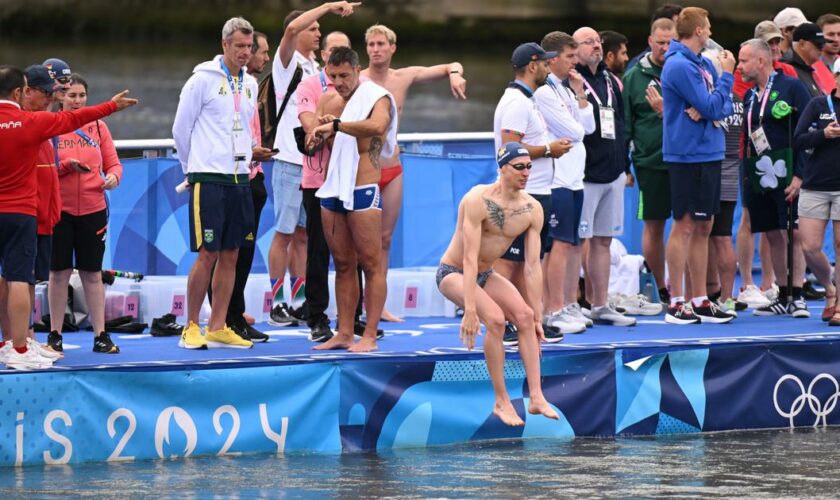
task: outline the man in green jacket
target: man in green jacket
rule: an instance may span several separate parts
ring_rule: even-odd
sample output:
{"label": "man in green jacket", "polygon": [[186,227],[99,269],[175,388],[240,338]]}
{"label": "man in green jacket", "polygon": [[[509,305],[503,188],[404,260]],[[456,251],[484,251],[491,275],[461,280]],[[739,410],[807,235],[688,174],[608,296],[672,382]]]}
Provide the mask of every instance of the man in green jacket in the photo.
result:
{"label": "man in green jacket", "polygon": [[659,287],[660,301],[668,303],[669,296],[665,282],[665,253],[664,230],[666,221],[671,217],[670,186],[668,171],[662,156],[662,117],[663,103],[661,95],[660,76],[670,41],[675,35],[675,25],[671,19],[658,19],[651,24],[651,33],[648,39],[651,52],[641,58],[623,77],[624,90],[623,94],[626,132],[626,137],[640,192],[637,216],[644,224],[642,243],[644,257],[651,269]]}

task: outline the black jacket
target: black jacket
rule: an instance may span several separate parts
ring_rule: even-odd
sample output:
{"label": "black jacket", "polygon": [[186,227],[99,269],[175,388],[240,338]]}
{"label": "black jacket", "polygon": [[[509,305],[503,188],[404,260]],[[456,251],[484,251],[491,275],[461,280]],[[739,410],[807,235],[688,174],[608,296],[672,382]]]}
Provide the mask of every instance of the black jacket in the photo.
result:
{"label": "black jacket", "polygon": [[[805,164],[802,188],[817,191],[840,191],[840,138],[830,139],[826,138],[823,131],[832,120],[826,96],[812,98],[802,113],[794,134],[794,147],[798,149],[814,149]],[[840,100],[835,89],[830,95],[836,112],[840,112]]]}

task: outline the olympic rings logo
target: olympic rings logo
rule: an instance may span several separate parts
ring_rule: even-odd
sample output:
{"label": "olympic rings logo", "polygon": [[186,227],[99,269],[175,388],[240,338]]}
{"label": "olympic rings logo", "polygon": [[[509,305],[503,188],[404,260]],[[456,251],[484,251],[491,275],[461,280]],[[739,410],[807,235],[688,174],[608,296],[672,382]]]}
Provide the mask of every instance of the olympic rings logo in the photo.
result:
{"label": "olympic rings logo", "polygon": [[[826,426],[827,417],[835,408],[840,397],[840,384],[832,375],[825,373],[821,373],[816,376],[808,386],[807,391],[802,381],[796,376],[789,374],[782,376],[778,381],[775,386],[773,394],[775,408],[780,415],[789,419],[790,428],[794,428],[794,418],[804,410],[806,401],[812,413],[817,417],[812,427],[816,427],[822,420],[822,425]],[[798,386],[800,393],[793,401],[788,412],[784,410],[779,406],[778,394],[780,386],[788,380],[792,381]],[[828,397],[824,404],[813,392],[815,385],[822,380],[826,380],[833,384],[834,388],[834,393]]]}

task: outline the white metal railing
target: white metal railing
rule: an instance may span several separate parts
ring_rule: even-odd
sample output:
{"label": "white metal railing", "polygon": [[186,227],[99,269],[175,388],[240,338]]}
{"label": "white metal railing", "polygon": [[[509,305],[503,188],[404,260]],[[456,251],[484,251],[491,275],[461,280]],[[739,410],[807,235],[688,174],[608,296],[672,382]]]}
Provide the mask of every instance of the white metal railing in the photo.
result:
{"label": "white metal railing", "polygon": [[[492,132],[443,132],[439,133],[404,133],[398,134],[398,142],[444,142],[467,141],[477,141],[492,140],[493,136]],[[171,154],[175,149],[175,144],[173,139],[140,139],[136,140],[115,140],[114,143],[117,150],[126,151],[135,151],[139,150],[148,151],[167,151],[167,156]]]}

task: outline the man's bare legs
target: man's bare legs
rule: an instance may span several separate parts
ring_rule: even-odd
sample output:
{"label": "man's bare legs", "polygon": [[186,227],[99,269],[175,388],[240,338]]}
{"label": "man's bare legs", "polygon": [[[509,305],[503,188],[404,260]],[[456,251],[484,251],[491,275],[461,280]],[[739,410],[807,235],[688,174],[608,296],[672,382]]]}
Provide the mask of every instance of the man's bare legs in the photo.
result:
{"label": "man's bare legs", "polygon": [[224,327],[235,275],[235,265],[239,249],[211,252],[202,247],[198,251],[198,257],[193,266],[188,277],[187,288],[187,319],[198,325],[201,307],[204,301],[210,281],[214,263],[216,267],[212,281],[213,304],[210,319],[206,328],[210,331],[217,331]]}
{"label": "man's bare legs", "polygon": [[836,297],[836,290],[835,286],[832,282],[832,272],[830,264],[822,250],[827,220],[815,219],[799,216],[799,231],[802,242],[802,248],[806,257],[811,263],[811,268],[820,284],[825,287],[827,301],[832,297]]}
{"label": "man's bare legs", "polygon": [[570,303],[575,302],[577,297],[578,283],[580,268],[580,246],[575,246],[563,241],[553,240],[551,251],[546,257],[547,267],[544,280],[548,285],[550,294],[545,302],[546,311],[553,312],[561,309]]}
{"label": "man's bare legs", "polygon": [[664,234],[665,226],[667,221],[663,220],[643,220],[642,249],[644,258],[652,272],[656,281],[657,287],[662,288],[666,287],[665,278],[665,245]]}
{"label": "man's bare legs", "polygon": [[4,278],[0,277],[0,330],[2,330],[2,340],[7,341],[11,340],[11,326],[8,313],[8,284]]}
{"label": "man's bare legs", "polygon": [[[403,195],[403,175],[400,174],[384,187],[381,192],[382,210],[382,238],[381,245],[382,251],[381,262],[387,282],[387,274],[389,263],[389,257],[393,234],[396,225],[400,214]],[[396,316],[383,308],[381,317],[382,321],[395,322],[403,322],[404,320]]]}
{"label": "man's bare legs", "polygon": [[[689,299],[706,295],[705,286],[706,265],[708,258],[708,241],[713,221],[695,221],[686,213],[682,218],[674,221],[666,248],[666,261],[669,273],[672,299],[676,297],[682,297]],[[692,277],[691,290],[686,290],[683,283],[686,272],[686,266]]]}
{"label": "man's bare legs", "polygon": [[[746,208],[742,208],[742,215],[736,238],[736,250],[739,270],[743,287],[754,284],[752,277],[752,266],[755,249],[755,234],[751,232],[751,226],[749,212]],[[762,233],[760,237],[759,252],[762,279],[760,289],[765,290],[770,288],[774,284],[775,280],[769,246],[767,242],[766,236]]]}
{"label": "man's bare legs", "polygon": [[385,301],[387,289],[386,273],[380,262],[382,254],[382,210],[371,210],[350,212],[346,216],[356,255],[364,274],[365,287],[364,291],[367,320],[366,326],[360,342],[348,348],[352,352],[365,352],[377,349],[377,331]]}
{"label": "man's bare legs", "polygon": [[[505,351],[502,343],[505,327],[505,319],[509,319],[517,326],[519,339],[519,350],[526,373],[529,390],[530,401],[528,412],[532,414],[542,414],[549,418],[558,419],[559,417],[546,400],[542,392],[540,376],[540,355],[539,340],[536,335],[533,312],[513,285],[495,272],[488,280],[484,288],[476,288],[476,312],[487,330],[483,346],[488,370],[493,388],[495,400],[493,412],[507,425],[522,426],[524,422],[513,407],[504,381],[504,367]],[[441,282],[440,289],[444,296],[463,308],[463,292],[464,278],[462,274],[452,273]]]}
{"label": "man's bare legs", "polygon": [[716,236],[711,238],[708,259],[710,267],[715,267],[719,277],[720,293],[720,301],[723,302],[732,297],[732,293],[736,270],[736,262],[735,255],[730,236]]}
{"label": "man's bare legs", "polygon": [[[291,243],[288,248],[288,271],[290,276],[294,276],[302,278],[306,275],[306,251],[308,240],[304,227],[297,226],[291,238]],[[290,304],[293,297],[290,297]]]}
{"label": "man's bare legs", "polygon": [[324,234],[331,252],[335,268],[335,294],[339,318],[346,318],[337,322],[337,334],[327,341],[314,347],[315,350],[348,349],[353,345],[354,327],[353,322],[346,319],[354,317],[357,304],[359,300],[359,291],[357,273],[357,259],[352,237],[346,216],[327,209],[322,209],[321,214]]}
{"label": "man's bare legs", "polygon": [[607,305],[610,268],[610,245],[613,237],[592,236],[589,240],[589,251],[586,259],[587,273],[586,279],[587,285],[591,287],[592,298],[591,303],[593,308]]}
{"label": "man's bare legs", "polygon": [[[786,286],[787,276],[787,242],[788,240],[786,230],[774,230],[765,232],[770,246],[773,266],[777,281]],[[793,258],[792,281],[794,286],[803,284],[804,279],[804,259],[799,259]],[[801,245],[799,231],[795,231],[793,245]]]}
{"label": "man's bare legs", "polygon": [[4,337],[7,335],[12,341],[14,347],[25,347],[28,333],[28,323],[32,305],[30,301],[29,288],[29,284],[25,282],[7,281],[6,284],[7,294],[6,305],[7,320],[9,331],[8,335],[4,327]]}
{"label": "man's bare legs", "polygon": [[[290,234],[279,233],[276,229],[269,250],[268,261],[269,275],[272,280],[277,280],[284,281],[290,257],[290,247],[294,238],[294,233]],[[291,296],[288,301],[291,302]]]}

